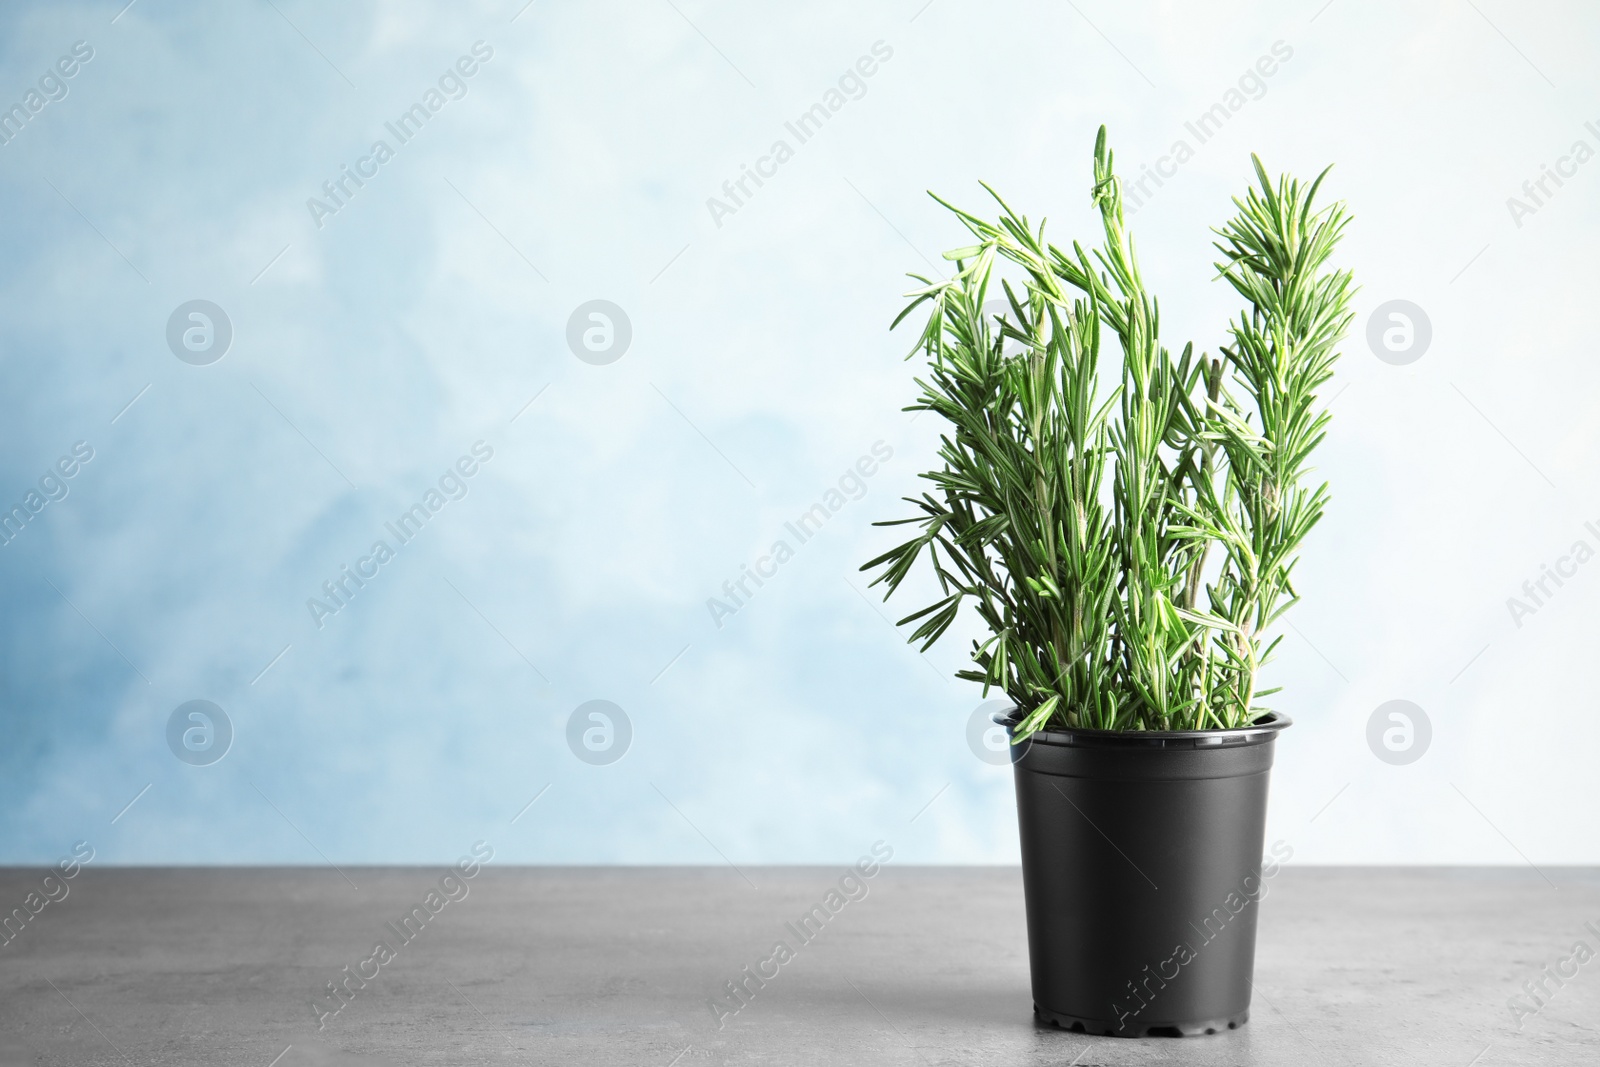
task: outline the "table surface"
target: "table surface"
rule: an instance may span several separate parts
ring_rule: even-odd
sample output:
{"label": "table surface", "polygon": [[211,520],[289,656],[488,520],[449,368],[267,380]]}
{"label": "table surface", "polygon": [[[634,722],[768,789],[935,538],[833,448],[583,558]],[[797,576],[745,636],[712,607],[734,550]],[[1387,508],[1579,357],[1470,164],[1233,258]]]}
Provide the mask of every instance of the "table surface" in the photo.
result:
{"label": "table surface", "polygon": [[[95,1065],[619,1064],[672,1067],[718,1064],[1315,1064],[1600,1065],[1600,959],[1555,984],[1537,1012],[1519,1020],[1507,1004],[1529,978],[1571,956],[1577,940],[1599,950],[1600,869],[1284,868],[1262,904],[1252,1020],[1241,1031],[1191,1039],[1087,1037],[1037,1026],[1031,1014],[1020,876],[1016,868],[914,868],[889,863],[736,1014],[719,1020],[707,1004],[779,940],[799,944],[784,928],[835,887],[845,868],[487,868],[430,900],[445,868],[83,869],[0,948],[0,1064]],[[23,906],[44,872],[0,868],[0,908]],[[349,1001],[327,999],[327,983],[345,978],[345,966],[373,977],[348,981]],[[406,941],[392,927],[416,904],[427,922]],[[380,938],[395,949],[391,959],[373,957]]]}

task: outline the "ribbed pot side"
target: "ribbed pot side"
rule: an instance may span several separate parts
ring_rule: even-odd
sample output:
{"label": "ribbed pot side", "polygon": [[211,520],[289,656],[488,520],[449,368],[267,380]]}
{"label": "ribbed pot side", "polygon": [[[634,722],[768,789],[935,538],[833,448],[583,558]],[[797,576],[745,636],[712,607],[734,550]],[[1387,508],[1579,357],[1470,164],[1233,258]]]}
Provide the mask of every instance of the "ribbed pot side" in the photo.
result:
{"label": "ribbed pot side", "polygon": [[1048,1023],[1089,1033],[1125,1036],[1205,1034],[1238,1027],[1249,1018],[1258,904],[1265,891],[1262,873],[1265,818],[1276,734],[1291,722],[1277,715],[1258,725],[1240,730],[1178,733],[1075,731],[1040,733],[1013,749],[1033,993],[1037,1015]]}

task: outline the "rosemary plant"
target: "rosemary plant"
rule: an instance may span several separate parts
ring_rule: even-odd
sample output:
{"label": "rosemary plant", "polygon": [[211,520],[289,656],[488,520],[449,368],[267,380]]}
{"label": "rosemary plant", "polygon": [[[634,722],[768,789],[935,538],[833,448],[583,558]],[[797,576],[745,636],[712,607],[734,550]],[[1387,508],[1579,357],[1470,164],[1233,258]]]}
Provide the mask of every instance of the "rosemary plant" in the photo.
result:
{"label": "rosemary plant", "polygon": [[[1104,224],[1104,246],[1056,248],[986,185],[1001,213],[992,223],[940,199],[979,242],[945,254],[957,269],[948,281],[912,275],[921,285],[895,325],[925,303],[932,311],[911,355],[925,353],[929,370],[909,411],[933,411],[951,424],[938,449],[943,468],[923,474],[933,491],[908,499],[918,514],[878,525],[915,524],[917,535],[864,565],[890,597],[925,556],[943,596],[900,621],[926,651],[971,603],[989,632],[958,676],[1003,691],[1020,709],[1016,739],[1053,725],[1110,730],[1193,730],[1244,727],[1267,713],[1258,677],[1280,638],[1266,639],[1270,627],[1297,598],[1291,578],[1299,547],[1327,505],[1327,487],[1301,485],[1329,420],[1316,395],[1331,376],[1353,291],[1349,272],[1324,269],[1349,219],[1341,204],[1312,208],[1324,174],[1307,186],[1284,175],[1274,184],[1253,156],[1259,186],[1234,202],[1239,213],[1217,231],[1218,271],[1247,302],[1215,359],[1185,346],[1176,359],[1161,342],[1159,305],[1143,284],[1103,126],[1095,144],[1093,198]],[[982,311],[999,266],[1016,268],[1019,284],[1001,280],[1008,312],[988,320]],[[1105,331],[1115,335],[1121,366],[1114,384],[1100,379]]]}

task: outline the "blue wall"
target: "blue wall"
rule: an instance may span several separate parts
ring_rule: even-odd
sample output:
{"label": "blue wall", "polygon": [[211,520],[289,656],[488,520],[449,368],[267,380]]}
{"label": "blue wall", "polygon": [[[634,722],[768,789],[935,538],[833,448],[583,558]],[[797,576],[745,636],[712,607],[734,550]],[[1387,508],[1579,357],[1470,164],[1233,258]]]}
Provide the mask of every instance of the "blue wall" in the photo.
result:
{"label": "blue wall", "polygon": [[[1095,5],[1096,30],[1071,8],[829,4],[795,11],[705,4],[179,5],[8,5],[0,17],[0,105],[21,104],[0,150],[0,503],[30,516],[1,548],[0,863],[49,862],[86,839],[101,863],[445,862],[482,837],[508,862],[764,863],[848,860],[880,838],[908,862],[1013,862],[1016,848],[1008,770],[976,758],[967,731],[982,694],[953,678],[971,627],[921,656],[889,622],[920,604],[881,605],[855,568],[890,542],[871,522],[901,515],[939,430],[899,411],[912,395],[911,332],[887,333],[909,271],[932,273],[963,236],[922,190],[980,205],[979,178],[995,182],[1061,239],[1094,236],[1085,196],[1094,128],[1109,122],[1125,170],[1157,164],[1195,117],[1243,85],[1242,103],[1134,218],[1173,342],[1215,348],[1234,302],[1210,277],[1208,235],[1248,176],[1248,152],[1307,175],[1338,160],[1331,186],[1360,216],[1345,257],[1364,285],[1324,465],[1337,501],[1301,569],[1305,595],[1273,675],[1299,725],[1283,742],[1272,828],[1308,860],[1520,862],[1457,794],[1470,795],[1529,855],[1593,863],[1600,848],[1540,814],[1597,799],[1576,757],[1500,739],[1506,706],[1526,700],[1577,742],[1597,740],[1568,665],[1592,643],[1595,576],[1584,573],[1533,619],[1507,620],[1506,599],[1595,519],[1592,348],[1579,315],[1594,287],[1595,169],[1529,219],[1509,220],[1503,200],[1596,117],[1572,110],[1482,26],[1436,14],[1399,16],[1373,44],[1379,7],[1349,2],[1314,21],[1245,3],[1226,20],[1174,12],[1160,21]],[[1433,315],[1434,352],[1405,369],[1379,362],[1363,340],[1367,313],[1403,296]],[[1363,740],[1371,710],[1401,696],[1430,710],[1434,751],[1406,769],[1376,761]],[[1558,74],[1592,78],[1587,60],[1535,26],[1529,47]],[[1240,81],[1280,41],[1272,76]]]}

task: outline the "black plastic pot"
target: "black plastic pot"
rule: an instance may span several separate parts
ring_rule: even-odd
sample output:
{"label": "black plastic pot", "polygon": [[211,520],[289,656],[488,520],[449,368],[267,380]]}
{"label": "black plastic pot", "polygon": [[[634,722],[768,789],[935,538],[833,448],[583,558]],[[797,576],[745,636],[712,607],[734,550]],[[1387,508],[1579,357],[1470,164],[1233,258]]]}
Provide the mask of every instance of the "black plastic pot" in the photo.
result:
{"label": "black plastic pot", "polygon": [[1250,1007],[1258,902],[1266,891],[1262,878],[1264,828],[1275,737],[1291,720],[1276,714],[1247,729],[1195,732],[1043,731],[1012,749],[1017,799],[1035,1013],[1045,1022],[1080,1032],[1120,1036],[1189,1036],[1236,1028],[1247,1021]]}

